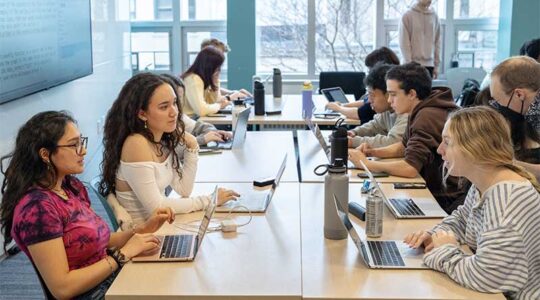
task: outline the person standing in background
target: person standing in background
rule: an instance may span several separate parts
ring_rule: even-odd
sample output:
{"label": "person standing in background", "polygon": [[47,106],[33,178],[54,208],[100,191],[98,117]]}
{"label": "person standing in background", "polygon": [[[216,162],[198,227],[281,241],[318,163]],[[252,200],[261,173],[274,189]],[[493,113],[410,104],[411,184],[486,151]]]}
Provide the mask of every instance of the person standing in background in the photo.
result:
{"label": "person standing in background", "polygon": [[399,36],[399,43],[403,58],[405,63],[416,62],[427,68],[434,80],[438,77],[438,69],[440,62],[440,25],[438,16],[431,7],[432,0],[417,0],[415,4],[403,15],[400,21],[398,30]]}

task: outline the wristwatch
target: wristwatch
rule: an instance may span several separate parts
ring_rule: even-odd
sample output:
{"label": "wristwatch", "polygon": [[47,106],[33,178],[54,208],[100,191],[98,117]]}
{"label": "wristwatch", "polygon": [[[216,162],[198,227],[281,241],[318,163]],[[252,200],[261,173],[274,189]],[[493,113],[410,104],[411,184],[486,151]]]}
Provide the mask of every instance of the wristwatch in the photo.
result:
{"label": "wristwatch", "polygon": [[116,262],[118,264],[119,268],[123,267],[130,259],[125,256],[120,250],[121,249],[112,248],[114,249],[107,249],[107,254],[113,258]]}

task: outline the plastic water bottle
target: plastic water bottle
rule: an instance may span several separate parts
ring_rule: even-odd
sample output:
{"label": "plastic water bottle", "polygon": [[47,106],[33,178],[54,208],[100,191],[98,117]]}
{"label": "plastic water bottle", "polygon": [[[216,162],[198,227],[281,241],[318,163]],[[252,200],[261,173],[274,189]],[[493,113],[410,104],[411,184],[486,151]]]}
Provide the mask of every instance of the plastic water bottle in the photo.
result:
{"label": "plastic water bottle", "polygon": [[303,118],[310,118],[312,117],[314,108],[313,97],[312,92],[313,94],[313,87],[311,81],[305,81],[303,85],[302,98],[302,114]]}
{"label": "plastic water bottle", "polygon": [[232,128],[233,132],[235,130],[238,117],[239,114],[245,109],[245,105],[243,100],[233,100],[233,105],[231,114],[232,118]]}
{"label": "plastic water bottle", "polygon": [[344,161],[338,158],[334,162],[333,164],[328,165],[328,172],[325,177],[325,187],[324,228],[324,236],[328,239],[338,240],[347,238],[348,233],[338,216],[334,199],[334,195],[348,214],[349,190],[349,178],[347,172],[346,165]]}
{"label": "plastic water bottle", "polygon": [[282,77],[281,72],[279,68],[274,68],[273,71],[273,97],[276,98],[281,98],[282,96]]}
{"label": "plastic water bottle", "polygon": [[369,194],[366,200],[366,236],[374,238],[381,237],[383,230],[383,202],[382,197],[378,193],[380,192],[376,189],[372,189]]}
{"label": "plastic water bottle", "polygon": [[254,92],[253,90],[254,103],[255,108],[254,109],[254,114],[257,115],[264,115],[265,113],[265,88],[262,82],[258,81],[254,81]]}

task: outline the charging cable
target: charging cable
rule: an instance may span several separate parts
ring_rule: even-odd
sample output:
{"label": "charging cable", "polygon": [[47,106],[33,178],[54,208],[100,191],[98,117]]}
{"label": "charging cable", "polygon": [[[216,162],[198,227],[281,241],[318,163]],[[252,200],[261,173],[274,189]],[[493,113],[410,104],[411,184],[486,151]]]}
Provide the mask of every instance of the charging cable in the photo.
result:
{"label": "charging cable", "polygon": [[[222,218],[213,218],[210,222],[206,232],[216,232],[220,231],[225,232],[236,232],[238,227],[242,227],[248,225],[252,221],[253,217],[252,212],[246,206],[240,205],[231,208],[226,216]],[[174,226],[185,231],[198,233],[200,226],[201,220],[195,220],[190,222],[184,223],[174,224]],[[246,223],[238,224],[231,218],[232,213],[240,208],[248,212],[249,218]]]}

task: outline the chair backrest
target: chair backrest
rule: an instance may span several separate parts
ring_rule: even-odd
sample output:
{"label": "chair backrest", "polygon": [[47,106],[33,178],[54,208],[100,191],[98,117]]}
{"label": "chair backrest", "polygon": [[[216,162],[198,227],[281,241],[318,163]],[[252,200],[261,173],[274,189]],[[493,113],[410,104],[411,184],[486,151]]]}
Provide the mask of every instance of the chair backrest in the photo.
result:
{"label": "chair backrest", "polygon": [[483,82],[482,81],[487,73],[481,68],[451,68],[446,70],[446,75],[447,83],[451,90],[454,97],[458,97],[460,94],[464,83],[466,79],[474,79],[479,82]]}
{"label": "chair backrest", "polygon": [[356,101],[366,93],[366,89],[364,84],[365,72],[354,72],[350,71],[348,72],[320,72],[319,79],[319,89],[322,89],[334,87],[341,87],[345,94],[354,94]]}
{"label": "chair backrest", "polygon": [[48,288],[41,275],[39,271],[33,262],[32,261],[32,265],[35,271],[38,278],[44,294],[46,300],[52,299],[50,300],[56,299]]}
{"label": "chair backrest", "polygon": [[99,185],[101,178],[102,177],[98,176],[94,178],[90,181],[89,188],[87,183],[87,188],[93,189],[92,190],[96,196],[100,201],[108,217],[113,230],[113,231],[117,231],[119,227],[119,225],[113,212],[111,208],[106,199],[106,196],[101,194],[99,191]]}

